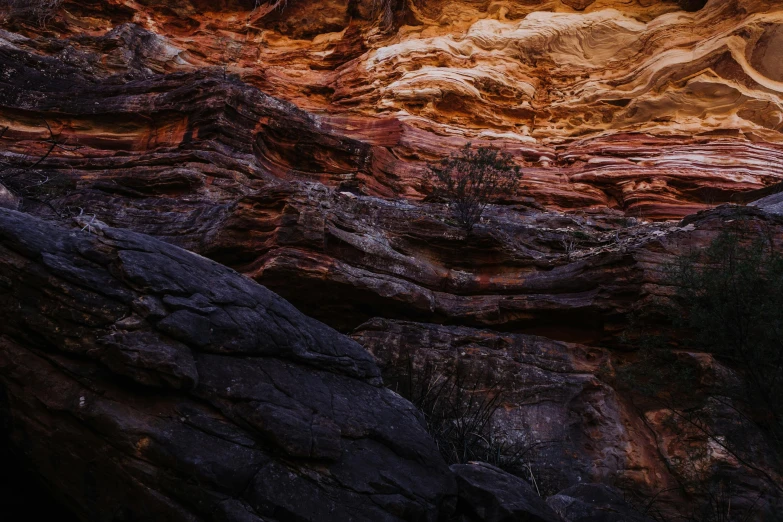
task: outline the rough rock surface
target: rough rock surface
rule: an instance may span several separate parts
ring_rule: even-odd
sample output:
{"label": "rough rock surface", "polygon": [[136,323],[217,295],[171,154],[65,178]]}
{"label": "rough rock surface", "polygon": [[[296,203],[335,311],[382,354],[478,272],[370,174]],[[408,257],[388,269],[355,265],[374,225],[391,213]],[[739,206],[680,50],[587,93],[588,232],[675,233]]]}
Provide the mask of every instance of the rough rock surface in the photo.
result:
{"label": "rough rock surface", "polygon": [[653,522],[653,520],[645,515],[642,510],[634,508],[623,499],[620,492],[605,485],[585,484],[571,487],[554,496],[547,498],[547,504],[563,517],[570,522]]}
{"label": "rough rock surface", "polygon": [[152,519],[161,520],[433,520],[454,493],[454,481],[410,404],[380,385],[379,372],[370,356],[355,342],[303,315],[275,294],[221,265],[142,235],[97,225],[91,231],[67,231],[14,211],[0,210],[0,373],[4,417],[10,419],[10,440],[77,515],[86,520]]}
{"label": "rough rock surface", "polygon": [[[612,369],[633,357],[634,344],[625,340],[629,314],[650,301],[672,294],[662,270],[674,257],[706,246],[729,222],[744,220],[781,242],[778,189],[783,165],[783,77],[780,73],[783,11],[775,0],[534,0],[516,1],[370,0],[280,1],[67,0],[45,22],[12,15],[0,21],[0,205],[67,221],[76,215],[83,237],[46,250],[52,257],[33,260],[29,250],[0,257],[29,278],[25,292],[2,297],[15,311],[4,324],[1,358],[14,363],[2,366],[18,406],[15,445],[28,444],[26,460],[45,476],[63,476],[49,486],[62,497],[87,499],[80,514],[137,507],[138,494],[181,520],[215,508],[229,519],[311,517],[313,507],[297,498],[257,489],[249,474],[269,461],[271,485],[318,485],[336,506],[356,506],[356,518],[427,516],[454,485],[426,460],[433,457],[413,413],[377,386],[378,376],[350,343],[356,361],[309,349],[255,356],[246,347],[265,338],[205,291],[179,296],[168,275],[143,288],[120,269],[145,264],[117,262],[118,240],[98,222],[146,233],[228,265],[277,292],[301,310],[345,332],[366,323],[354,336],[390,362],[398,358],[401,339],[423,359],[446,360],[465,346],[478,367],[503,371],[518,392],[503,421],[565,440],[565,447],[544,453],[559,489],[583,479],[608,481],[653,496],[688,475],[682,459],[694,447],[708,456],[706,464],[730,467],[745,490],[761,491],[743,468],[697,433],[673,434],[671,413],[617,394]],[[525,171],[517,194],[496,202],[470,237],[453,225],[443,204],[430,200],[425,164],[445,156],[468,141],[506,148]],[[729,430],[737,415],[715,401],[733,373],[707,354],[683,353],[699,374],[696,405],[682,392],[683,407],[696,408],[720,430]],[[267,402],[281,371],[363,393],[376,411],[339,409],[288,388]],[[380,402],[404,418],[411,431],[404,454],[367,434]],[[336,443],[367,465],[366,476],[345,478]],[[69,265],[52,252],[98,242],[69,258],[83,265]],[[427,472],[443,482],[405,497]],[[225,448],[221,462],[194,459],[205,448]],[[259,386],[236,390],[227,380],[244,374]],[[289,337],[301,340],[324,328],[306,319],[307,328]],[[53,441],[62,441],[74,463],[53,454]],[[754,207],[714,206],[723,202],[748,203],[766,195]],[[677,492],[660,497],[672,504],[688,504]],[[133,308],[126,297],[157,296]],[[173,442],[184,432],[192,452]],[[525,384],[532,383],[539,400],[526,395]],[[83,441],[80,422],[94,427]],[[648,222],[689,215],[681,222]],[[278,429],[296,436],[277,441]],[[90,460],[97,447],[107,459]],[[378,477],[388,464],[394,476]]]}
{"label": "rough rock surface", "polygon": [[549,495],[575,483],[605,480],[611,477],[639,481],[640,488],[646,482],[658,482],[667,472],[657,460],[653,441],[646,436],[646,429],[625,406],[615,391],[598,377],[599,372],[612,368],[609,353],[604,349],[554,341],[541,337],[499,333],[487,330],[375,319],[361,326],[353,337],[374,354],[389,385],[404,394],[409,372],[419,375],[428,364],[436,375],[450,375],[460,366],[470,378],[465,379],[468,387],[482,376],[489,375],[503,387],[500,407],[493,420],[493,431],[516,445],[527,447],[526,462],[531,462],[538,486]]}
{"label": "rough rock surface", "polygon": [[458,487],[458,497],[457,510],[461,516],[458,520],[465,522],[479,521],[486,522],[561,522],[560,518],[524,480],[504,472],[486,463],[472,463],[470,464],[452,465],[450,469],[455,473]]}
{"label": "rough rock surface", "polygon": [[[308,0],[266,2],[234,1],[211,4],[200,1],[137,2],[66,1],[45,29],[13,19],[4,24],[0,60],[8,74],[0,77],[3,92],[17,82],[31,96],[26,102],[0,100],[0,123],[14,129],[5,139],[30,140],[40,133],[40,117],[46,115],[72,140],[90,146],[76,157],[97,157],[129,160],[156,150],[159,160],[173,149],[193,148],[192,140],[223,125],[275,130],[258,134],[255,162],[279,175],[318,179],[334,185],[356,179],[368,194],[388,196],[394,193],[417,199],[429,193],[422,162],[442,157],[469,140],[506,147],[527,169],[520,195],[561,210],[601,205],[651,217],[680,217],[741,192],[779,181],[783,154],[780,55],[783,22],[779,3],[772,0],[715,0],[683,10],[676,1],[576,1],[476,2],[472,1],[328,0],[314,10]],[[228,75],[314,114],[304,131],[250,114],[230,96],[175,95],[164,111],[141,102],[177,89],[148,83],[154,77],[187,73],[206,68],[223,79]],[[325,133],[333,134],[332,142],[352,143],[349,151],[324,153],[305,145]],[[230,117],[199,125],[205,106],[215,108],[218,98]],[[231,130],[234,153],[245,152],[253,137]],[[203,151],[189,169],[208,170],[215,158]],[[10,59],[25,61],[37,70],[23,73]],[[50,75],[54,61],[71,70]],[[184,170],[175,179],[188,184]],[[72,98],[88,103],[74,108]]]}
{"label": "rough rock surface", "polygon": [[[374,354],[389,385],[406,396],[411,377],[429,372],[438,377],[453,375],[458,367],[464,374],[465,394],[502,394],[492,421],[492,433],[516,450],[523,449],[526,469],[543,495],[551,495],[576,484],[611,482],[632,491],[637,499],[655,499],[657,508],[676,511],[689,502],[677,485],[691,482],[694,472],[687,457],[688,450],[703,455],[702,470],[717,466],[732,473],[744,494],[753,499],[759,485],[755,471],[731,455],[714,448],[714,442],[660,404],[635,397],[616,382],[616,366],[624,363],[625,356],[601,348],[554,341],[548,338],[458,327],[375,319],[358,328],[353,337]],[[694,386],[681,390],[672,382],[670,392],[676,402],[671,408],[688,408],[701,411],[700,421],[717,436],[729,439],[738,435],[759,445],[752,466],[774,471],[774,458],[757,429],[739,425],[720,397],[739,379],[733,372],[707,354],[681,353],[678,357],[693,370]],[[490,375],[493,389],[473,385]]]}
{"label": "rough rock surface", "polygon": [[[31,185],[56,176],[67,177],[75,189],[54,196],[50,203],[66,215],[85,213],[112,225],[154,235],[236,268],[283,295],[307,313],[346,331],[375,316],[392,316],[521,330],[584,343],[616,334],[624,314],[656,279],[656,269],[676,247],[671,241],[702,243],[704,233],[679,231],[674,224],[649,225],[630,215],[604,208],[587,208],[565,214],[554,210],[541,211],[542,200],[522,197],[516,204],[494,206],[470,238],[450,222],[443,204],[357,196],[357,192],[383,195],[404,194],[404,176],[385,176],[383,164],[400,161],[383,145],[343,136],[320,115],[309,114],[232,77],[206,70],[157,74],[143,72],[150,33],[127,24],[106,36],[80,36],[83,55],[69,51],[68,42],[55,45],[65,54],[57,59],[46,56],[44,42],[8,36],[8,44],[0,47],[0,60],[12,74],[0,77],[0,110],[9,128],[2,139],[6,158],[27,167],[50,148],[48,125],[67,148],[56,147],[35,173],[24,173],[8,182],[30,178]],[[103,53],[128,46],[140,55],[107,77],[99,62],[79,68],[72,55],[91,63]],[[52,214],[49,208],[29,201],[24,209]],[[654,139],[645,146],[657,154],[663,146]],[[738,151],[722,150],[721,158],[738,157]],[[696,183],[705,190],[711,187],[702,177]],[[693,164],[693,155],[682,153],[683,160]],[[711,169],[722,180],[736,179]],[[579,208],[594,204],[581,198]],[[659,235],[670,238],[659,246]],[[660,195],[654,183],[648,189]],[[551,191],[563,184],[548,184]],[[689,205],[690,212],[704,205]]]}

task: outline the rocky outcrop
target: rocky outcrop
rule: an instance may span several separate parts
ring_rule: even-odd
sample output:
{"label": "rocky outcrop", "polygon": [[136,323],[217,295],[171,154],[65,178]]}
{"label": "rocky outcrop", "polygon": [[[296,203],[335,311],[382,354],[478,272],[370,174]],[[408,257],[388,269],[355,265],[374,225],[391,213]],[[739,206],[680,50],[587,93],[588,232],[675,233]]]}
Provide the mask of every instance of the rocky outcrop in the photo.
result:
{"label": "rocky outcrop", "polygon": [[[523,2],[352,0],[251,2],[66,0],[43,21],[12,13],[0,23],[0,205],[79,226],[68,233],[11,212],[0,258],[1,377],[9,392],[3,407],[13,441],[59,496],[86,518],[170,513],[171,518],[317,519],[325,506],[338,518],[429,518],[455,494],[454,482],[408,404],[380,387],[379,372],[360,347],[225,268],[121,228],[150,235],[228,266],[277,292],[304,312],[352,335],[376,354],[390,383],[406,358],[497,372],[512,391],[497,422],[541,446],[533,466],[552,493],[585,480],[602,480],[681,508],[698,495],[688,489],[690,453],[731,472],[732,481],[752,498],[763,490],[739,463],[697,430],[683,429],[669,411],[619,390],[615,371],[636,357],[628,315],[672,293],[664,268],[678,256],[705,247],[730,222],[741,221],[780,244],[783,233],[777,190],[783,157],[780,59],[782,13],[776,1],[531,0]],[[518,192],[494,203],[470,236],[452,223],[444,203],[433,199],[425,166],[469,142],[506,148],[524,170]],[[754,444],[754,462],[766,473],[769,454],[759,433],[744,428],[721,393],[740,382],[733,370],[706,353],[675,353],[698,376],[696,390],[678,390],[674,397],[720,434],[741,432]],[[568,490],[556,506],[571,518],[590,512],[584,492]],[[488,505],[505,506],[502,495],[492,495]]]}
{"label": "rocky outcrop", "polygon": [[530,463],[539,488],[546,494],[552,494],[574,483],[598,481],[621,477],[638,482],[637,487],[659,481],[665,471],[657,461],[655,450],[635,415],[627,410],[617,393],[598,377],[601,372],[611,372],[612,363],[609,353],[603,349],[553,341],[542,337],[498,333],[488,330],[383,320],[373,320],[358,328],[353,337],[375,355],[389,385],[408,396],[408,382],[427,371],[439,376],[453,375],[458,369],[465,373],[464,383],[470,391],[473,383],[488,375],[501,393],[499,407],[493,418],[493,433],[509,442],[508,447],[525,447],[525,462]]}
{"label": "rocky outcrop", "polygon": [[460,514],[459,522],[481,521],[486,522],[510,522],[514,521],[535,522],[561,522],[560,518],[525,481],[485,463],[474,463],[450,466],[457,479],[458,489],[458,499],[457,510]]}
{"label": "rocky outcrop", "polygon": [[69,507],[83,519],[256,520],[433,520],[454,494],[454,481],[410,404],[381,386],[378,370],[370,356],[356,343],[298,312],[280,297],[225,267],[148,237],[91,223],[84,231],[67,231],[14,211],[0,210],[0,381],[11,442]]}
{"label": "rocky outcrop", "polygon": [[[684,11],[677,2],[510,2],[501,7],[471,2],[328,1],[314,11],[306,0],[264,3],[226,2],[216,6],[194,1],[141,3],[113,0],[106,2],[65,2],[45,30],[21,20],[6,20],[0,55],[3,68],[12,73],[0,79],[4,93],[20,88],[29,96],[0,99],[0,123],[14,131],[6,137],[21,151],[45,131],[40,118],[48,118],[57,131],[86,147],[67,162],[81,178],[94,177],[107,167],[115,172],[141,154],[187,170],[168,169],[169,184],[189,186],[196,171],[210,177],[221,168],[220,154],[246,160],[230,169],[247,172],[247,162],[277,176],[356,185],[368,194],[421,199],[430,193],[424,163],[445,156],[468,141],[507,148],[525,169],[518,199],[530,198],[557,210],[606,207],[653,218],[679,217],[780,180],[781,133],[780,79],[775,67],[781,32],[780,7],[772,1],[712,1]],[[303,128],[300,113],[290,124],[257,113],[236,98],[238,81],[308,111],[312,115]],[[151,81],[157,77],[206,71],[231,82],[220,88],[201,86],[189,94],[174,83]],[[223,136],[217,151],[192,142],[211,133]],[[168,103],[156,109],[148,100],[168,97]]]}
{"label": "rocky outcrop", "polygon": [[574,486],[558,494],[547,499],[547,504],[570,522],[652,522],[653,519],[646,516],[644,506],[640,509],[632,506],[622,498],[622,494],[618,491],[605,485],[585,485]]}
{"label": "rocky outcrop", "polygon": [[[689,383],[684,386],[673,379],[666,390],[673,402],[665,403],[644,398],[618,376],[636,355],[527,335],[505,334],[487,330],[375,319],[358,328],[353,337],[371,351],[378,361],[388,385],[407,396],[414,395],[409,388],[425,386],[461,375],[460,380],[453,380],[468,400],[490,404],[490,397],[497,397],[490,433],[504,444],[497,447],[523,456],[524,473],[544,495],[560,495],[547,500],[566,520],[594,520],[588,516],[595,511],[621,514],[612,505],[623,504],[622,495],[596,485],[594,489],[577,489],[575,494],[560,491],[579,484],[612,483],[624,488],[642,509],[671,517],[688,512],[688,504],[699,505],[705,492],[693,490],[695,485],[707,484],[718,470],[736,485],[732,502],[736,512],[748,508],[748,502],[773,513],[777,508],[774,493],[760,501],[760,491],[768,492],[771,483],[781,480],[775,471],[775,457],[758,426],[741,422],[726,397],[727,391],[741,381],[736,373],[707,354],[679,352],[680,364],[689,367]],[[732,453],[727,445],[716,447],[716,440],[733,440],[738,436],[753,447],[753,460],[743,460],[743,455]],[[698,413],[698,425],[676,412],[687,410]],[[638,520],[605,516],[596,520]],[[416,382],[431,376],[430,382]],[[634,507],[639,520],[645,520]]]}
{"label": "rocky outcrop", "polygon": [[744,219],[778,231],[783,229],[777,219],[753,208],[729,206],[706,212],[683,223],[648,223],[613,213],[591,212],[568,214],[525,208],[492,207],[469,237],[449,220],[448,210],[442,204],[419,204],[362,197],[307,184],[291,184],[257,188],[254,193],[212,207],[189,198],[171,200],[164,198],[127,199],[95,190],[72,194],[67,200],[72,207],[89,208],[103,221],[160,237],[233,267],[291,300],[299,309],[345,332],[376,316],[468,325],[529,333],[582,343],[616,343],[627,322],[627,314],[659,295],[667,295],[664,267],[679,255],[709,243],[729,220]]}
{"label": "rocky outcrop", "polygon": [[[627,311],[655,287],[670,253],[705,243],[705,232],[679,230],[675,224],[645,224],[637,217],[603,207],[563,213],[540,206],[569,207],[544,198],[523,195],[492,208],[470,238],[451,223],[443,204],[391,199],[394,194],[416,197],[406,189],[409,177],[393,170],[442,155],[459,145],[459,140],[444,140],[441,152],[403,156],[385,141],[400,124],[388,121],[372,126],[373,140],[345,129],[366,127],[355,121],[307,113],[221,71],[203,69],[163,74],[152,59],[167,48],[138,25],[125,25],[103,36],[81,36],[77,54],[75,40],[52,43],[8,35],[0,51],[0,62],[13,73],[1,79],[0,100],[6,159],[18,169],[33,165],[57,142],[50,155],[31,172],[6,171],[8,187],[22,194],[63,177],[72,186],[67,190],[52,189],[46,206],[28,198],[21,208],[52,216],[51,205],[67,216],[84,213],[112,225],[154,235],[238,269],[283,295],[303,311],[346,331],[373,317],[384,316],[522,331],[580,342],[604,342],[622,329]],[[700,138],[678,138],[672,153],[692,167],[698,155],[688,146],[713,147],[720,158],[739,158],[744,154],[735,141],[719,144]],[[669,150],[666,139],[649,137],[639,143],[648,157]],[[640,159],[638,149],[624,149],[616,135],[601,151]],[[700,176],[697,189],[719,200],[731,193]],[[735,184],[747,179],[704,165],[714,180]],[[589,148],[583,148],[584,168],[613,168],[607,162],[589,159]],[[616,172],[650,168],[649,160],[630,161]],[[574,184],[545,182],[551,197]],[[101,58],[117,51],[116,68],[108,70]],[[663,197],[664,186],[651,181],[644,189]],[[774,163],[775,155],[756,143],[752,149]],[[581,198],[575,207],[591,207],[600,201]],[[535,169],[527,168],[523,184],[536,178]],[[670,200],[690,212],[702,207]],[[721,223],[707,219],[714,230]],[[568,147],[588,147],[583,141]],[[759,186],[750,182],[737,189]]]}
{"label": "rocky outcrop", "polygon": [[[63,39],[29,38],[7,31],[0,49],[0,62],[9,73],[1,78],[0,105],[3,158],[17,169],[33,165],[58,143],[35,170],[18,176],[9,169],[8,187],[21,195],[64,178],[69,190],[53,188],[43,204],[29,198],[21,204],[25,210],[52,215],[51,205],[67,216],[84,213],[112,225],[152,234],[236,268],[283,295],[307,313],[346,331],[377,315],[538,333],[579,342],[602,342],[621,331],[625,313],[656,284],[656,270],[675,246],[657,241],[662,234],[687,242],[673,225],[642,225],[638,216],[670,217],[684,214],[774,180],[779,147],[774,143],[713,136],[676,137],[634,133],[588,136],[560,145],[561,152],[542,152],[537,145],[517,144],[513,152],[525,167],[523,185],[542,189],[518,194],[487,212],[487,223],[468,238],[450,222],[443,204],[416,202],[428,192],[422,162],[444,156],[465,140],[439,134],[436,146],[423,129],[387,116],[368,120],[367,114],[336,114],[329,105],[308,113],[257,88],[282,96],[284,90],[267,88],[244,69],[207,67],[216,56],[179,52],[173,42],[200,41],[201,49],[210,49],[207,41],[184,38],[192,29],[165,36],[141,25],[130,7],[108,9],[85,4],[74,10],[88,23],[108,17],[117,25],[110,31],[85,34],[72,19],[51,22]],[[761,20],[775,12],[759,1],[741,10],[712,3],[694,15],[675,11],[675,4],[635,7],[633,16],[656,15],[659,23],[709,16],[754,25],[744,17],[757,10]],[[301,8],[294,2],[259,19],[268,31],[285,31],[280,20]],[[193,28],[200,27],[200,9],[177,8]],[[665,181],[690,169],[700,171],[684,181]],[[221,16],[214,23],[227,27],[241,18]],[[172,13],[144,12],[165,21]],[[772,169],[772,174],[751,174],[755,168]],[[590,7],[576,18],[599,13]],[[741,162],[742,174],[735,172],[734,162]],[[326,9],[343,9],[338,1]],[[556,209],[582,209],[564,214]]]}

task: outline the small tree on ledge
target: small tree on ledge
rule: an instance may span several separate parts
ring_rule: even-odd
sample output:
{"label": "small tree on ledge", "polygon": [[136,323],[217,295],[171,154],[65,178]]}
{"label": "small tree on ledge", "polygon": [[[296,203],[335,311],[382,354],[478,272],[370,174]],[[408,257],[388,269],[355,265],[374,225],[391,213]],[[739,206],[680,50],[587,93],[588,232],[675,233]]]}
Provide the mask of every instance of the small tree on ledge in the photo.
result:
{"label": "small tree on ledge", "polygon": [[499,196],[507,196],[515,193],[518,180],[521,176],[519,167],[514,164],[510,154],[488,147],[472,148],[471,143],[467,143],[460,151],[437,163],[429,165],[430,174],[435,188],[433,195],[441,197],[447,200],[455,218],[469,234],[480,219],[488,203]]}

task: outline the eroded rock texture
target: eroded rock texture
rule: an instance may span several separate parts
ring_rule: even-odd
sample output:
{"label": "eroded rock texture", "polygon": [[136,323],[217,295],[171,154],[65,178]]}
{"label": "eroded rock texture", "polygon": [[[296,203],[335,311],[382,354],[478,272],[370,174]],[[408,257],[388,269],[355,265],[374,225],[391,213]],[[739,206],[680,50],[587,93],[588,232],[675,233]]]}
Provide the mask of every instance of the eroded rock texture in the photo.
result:
{"label": "eroded rock texture", "polygon": [[[377,356],[389,381],[406,357],[447,366],[462,359],[478,371],[493,370],[514,390],[497,422],[528,439],[557,440],[536,454],[536,473],[556,490],[572,486],[549,505],[575,520],[618,507],[618,491],[574,486],[583,481],[607,482],[662,502],[673,513],[700,499],[683,485],[693,478],[687,455],[699,451],[702,469],[728,469],[742,499],[768,493],[757,477],[760,470],[779,482],[759,432],[743,433],[753,444],[753,462],[739,462],[696,429],[685,434],[669,410],[618,391],[615,370],[636,358],[628,315],[671,293],[663,268],[678,256],[707,246],[730,221],[748,221],[779,244],[783,238],[778,190],[783,164],[782,8],[774,0],[603,0],[505,1],[375,0],[187,1],[66,0],[45,22],[12,14],[0,24],[0,205],[60,221],[70,233],[3,209],[1,372],[15,441],[41,476],[86,519],[168,514],[171,519],[284,519],[430,519],[456,491],[453,477],[433,449],[410,405],[380,387],[378,369],[362,348],[227,269],[148,238],[100,224],[148,234],[238,270],[280,294],[306,313],[352,336]],[[425,165],[470,142],[505,148],[524,169],[518,193],[495,202],[470,236],[454,224],[442,202],[431,200]],[[676,407],[698,412],[720,436],[737,436],[737,415],[720,398],[740,377],[706,353],[677,353],[698,375],[697,390],[676,390]],[[755,201],[754,207],[714,206]]]}
{"label": "eroded rock texture", "polygon": [[[46,115],[63,135],[90,147],[77,157],[115,157],[121,149],[129,159],[148,151],[193,149],[192,140],[228,127],[230,152],[279,175],[315,179],[334,185],[347,181],[374,195],[400,194],[417,199],[430,193],[423,162],[442,157],[469,140],[507,148],[527,170],[519,194],[560,210],[602,205],[650,217],[680,217],[715,202],[728,201],[737,193],[780,181],[782,109],[779,66],[783,17],[776,1],[649,1],[461,2],[381,0],[311,2],[300,0],[281,2],[129,2],[114,0],[103,2],[67,2],[44,30],[13,18],[5,28],[21,32],[3,36],[4,83],[20,83],[31,99],[0,102],[1,123],[14,129],[5,139],[33,139],[41,133],[40,117]],[[231,76],[312,113],[304,128],[246,113],[231,91],[180,93],[165,106],[150,106],[149,99],[176,89],[173,84],[153,86],[143,80],[164,74],[192,72],[207,67],[220,77]],[[92,86],[137,80],[135,87],[94,95],[77,80],[82,73]],[[8,57],[23,57],[36,71],[23,73]],[[53,74],[52,59],[73,70]],[[80,107],[68,102],[71,97],[89,103]],[[219,104],[227,111],[224,118],[214,112]],[[215,118],[201,119],[211,106]],[[214,163],[203,151],[199,162]]]}
{"label": "eroded rock texture", "polygon": [[454,492],[454,482],[410,404],[380,385],[378,368],[363,347],[305,316],[271,292],[221,265],[145,236],[100,226],[90,231],[65,231],[20,213],[0,209],[0,379],[4,391],[3,410],[10,423],[10,439],[47,480],[54,492],[85,520],[155,519],[160,520],[432,520]]}
{"label": "eroded rock texture", "polygon": [[[774,452],[760,429],[738,418],[739,406],[727,398],[730,388],[742,385],[739,375],[707,353],[677,352],[678,363],[689,368],[692,382],[683,384],[672,380],[667,392],[674,402],[667,404],[634,394],[616,378],[626,361],[605,349],[555,341],[542,337],[499,333],[489,330],[374,319],[356,330],[354,337],[375,355],[391,388],[410,396],[410,384],[438,389],[436,384],[458,372],[467,397],[501,397],[490,431],[514,452],[523,454],[522,473],[544,496],[551,495],[547,502],[567,520],[647,520],[645,512],[676,519],[675,513],[698,513],[704,492],[693,487],[710,481],[716,472],[732,478],[731,502],[735,512],[746,514],[756,509],[769,519],[781,508],[772,485],[781,481]],[[698,412],[699,423],[676,413],[680,411]],[[605,488],[608,482],[623,488],[627,494]],[[743,452],[730,451],[741,440]],[[758,505],[759,491],[769,495]],[[415,383],[425,375],[431,380]]]}

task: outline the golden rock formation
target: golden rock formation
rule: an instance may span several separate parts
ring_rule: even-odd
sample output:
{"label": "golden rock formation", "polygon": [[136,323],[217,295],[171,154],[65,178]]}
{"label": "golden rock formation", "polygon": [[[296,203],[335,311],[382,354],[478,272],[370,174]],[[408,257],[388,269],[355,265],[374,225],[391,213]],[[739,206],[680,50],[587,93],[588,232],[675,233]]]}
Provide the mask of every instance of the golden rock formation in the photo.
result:
{"label": "golden rock formation", "polygon": [[[145,61],[151,72],[171,72],[213,66],[315,114],[331,131],[374,145],[374,179],[367,192],[421,199],[429,188],[423,177],[425,161],[444,156],[467,141],[495,144],[514,153],[526,170],[521,195],[558,209],[607,206],[655,218],[679,217],[717,201],[729,201],[735,193],[781,181],[783,122],[783,67],[783,10],[777,1],[761,0],[659,1],[578,0],[514,1],[331,0],[315,4],[305,0],[202,2],[143,2],[114,0],[66,4],[64,21],[49,28],[53,34],[102,34],[121,23],[135,23],[157,36]],[[107,51],[106,72],[124,64],[122,55]]]}

